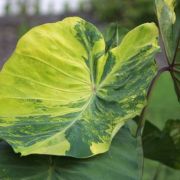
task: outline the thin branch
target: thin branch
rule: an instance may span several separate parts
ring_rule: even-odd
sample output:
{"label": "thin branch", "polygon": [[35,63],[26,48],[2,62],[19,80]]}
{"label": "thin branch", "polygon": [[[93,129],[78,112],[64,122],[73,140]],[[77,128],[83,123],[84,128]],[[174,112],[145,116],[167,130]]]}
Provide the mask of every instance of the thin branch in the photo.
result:
{"label": "thin branch", "polygon": [[180,102],[180,95],[179,91],[178,82],[180,83],[180,81],[175,75],[173,72],[172,68],[171,67],[170,73],[173,80],[174,87],[177,95],[177,97],[179,100]]}
{"label": "thin branch", "polygon": [[174,80],[180,83],[180,78],[179,80],[176,76],[172,77],[174,78]]}
{"label": "thin branch", "polygon": [[180,73],[180,69],[177,69],[174,65],[173,70],[175,72]]}

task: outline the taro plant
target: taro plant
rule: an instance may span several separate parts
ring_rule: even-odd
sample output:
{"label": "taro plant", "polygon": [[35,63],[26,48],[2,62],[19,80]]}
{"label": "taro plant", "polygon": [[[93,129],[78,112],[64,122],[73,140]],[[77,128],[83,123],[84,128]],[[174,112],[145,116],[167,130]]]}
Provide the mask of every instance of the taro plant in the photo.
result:
{"label": "taro plant", "polygon": [[[171,0],[156,0],[156,8],[160,31],[160,37],[157,26],[153,23],[145,23],[128,32],[121,31],[118,26],[112,26],[106,42],[100,31],[92,24],[78,17],[70,17],[56,23],[42,25],[34,28],[24,35],[18,43],[15,51],[6,63],[0,73],[0,138],[4,141],[0,142],[0,179],[4,180],[9,179],[31,179],[35,180],[54,179],[82,180],[86,179],[99,180],[107,179],[136,180],[142,179],[144,157],[155,160],[179,170],[180,166],[179,122],[178,118],[160,121],[165,127],[161,129],[148,117],[152,117],[148,113],[151,109],[151,94],[158,77],[165,71],[169,71],[171,75],[177,95],[179,98],[180,86],[180,63],[178,55],[179,37],[175,32],[179,27],[175,25],[176,17],[174,10],[175,2]],[[154,56],[161,50],[158,42],[161,37],[166,55],[165,59],[161,59],[163,66],[158,66]],[[148,120],[143,134],[142,132],[146,118]],[[170,153],[174,153],[169,160],[165,159]],[[162,151],[166,156],[160,156]],[[171,148],[163,149],[170,145]],[[151,177],[147,175],[145,179]],[[169,62],[165,63],[166,58]]]}

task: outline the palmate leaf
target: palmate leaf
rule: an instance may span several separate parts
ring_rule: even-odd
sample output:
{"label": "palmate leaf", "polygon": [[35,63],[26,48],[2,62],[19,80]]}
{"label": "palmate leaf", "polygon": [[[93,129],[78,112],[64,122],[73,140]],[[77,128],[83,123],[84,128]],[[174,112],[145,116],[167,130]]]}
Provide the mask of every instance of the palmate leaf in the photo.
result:
{"label": "palmate leaf", "polygon": [[179,100],[180,102],[180,20],[178,16],[176,18],[175,10],[174,12],[176,1],[174,0],[156,0],[156,7],[157,15],[159,23],[160,30],[164,45],[167,57],[168,62],[170,67],[172,77],[174,81],[174,83],[175,89]]}
{"label": "palmate leaf", "polygon": [[121,131],[118,132],[117,136],[113,139],[112,144],[109,152],[92,158],[84,159],[78,159],[67,157],[59,157],[36,155],[32,155],[25,157],[21,157],[18,155],[13,153],[12,149],[8,145],[4,143],[0,143],[0,179],[3,180],[19,180],[24,179],[37,180],[46,180],[44,179],[52,180],[56,179],[71,180],[113,180],[117,179],[132,180],[140,180],[142,175],[142,162],[143,156],[140,139],[133,138],[129,131],[126,127],[123,127]]}
{"label": "palmate leaf", "polygon": [[9,143],[14,148],[15,152],[19,152],[23,155],[34,154],[40,154],[63,155],[77,157],[88,157],[108,150],[113,137],[124,123],[127,120],[139,114],[146,103],[146,95],[148,87],[156,72],[156,68],[153,60],[155,54],[159,49],[157,42],[158,32],[154,23],[147,23],[137,27],[128,33],[124,38],[119,46],[105,53],[105,42],[100,32],[91,24],[78,17],[71,17],[59,22],[51,24],[47,24],[34,28],[23,37],[19,42],[15,51],[0,73],[0,137]]}

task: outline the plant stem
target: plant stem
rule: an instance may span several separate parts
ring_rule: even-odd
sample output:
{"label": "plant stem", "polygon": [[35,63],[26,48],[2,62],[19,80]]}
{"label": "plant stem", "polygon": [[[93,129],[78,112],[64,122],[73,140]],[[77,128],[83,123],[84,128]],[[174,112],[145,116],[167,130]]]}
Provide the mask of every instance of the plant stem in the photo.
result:
{"label": "plant stem", "polygon": [[177,43],[175,50],[174,55],[172,62],[172,68],[174,66],[178,52],[179,45],[180,41],[180,33],[179,31]]}
{"label": "plant stem", "polygon": [[180,66],[180,63],[175,63],[174,66]]}
{"label": "plant stem", "polygon": [[180,73],[180,70],[175,68],[174,66],[173,71],[179,73]]}

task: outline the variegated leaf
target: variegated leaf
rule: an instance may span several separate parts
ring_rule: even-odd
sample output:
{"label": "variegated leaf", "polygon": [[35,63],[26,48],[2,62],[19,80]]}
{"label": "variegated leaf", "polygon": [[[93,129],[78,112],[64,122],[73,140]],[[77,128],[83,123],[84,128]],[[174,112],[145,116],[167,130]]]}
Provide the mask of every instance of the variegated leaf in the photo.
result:
{"label": "variegated leaf", "polygon": [[8,142],[15,150],[23,155],[34,154],[40,154],[63,155],[77,157],[88,157],[108,150],[113,137],[124,123],[126,121],[139,114],[146,103],[146,93],[152,79],[156,72],[156,67],[154,63],[154,56],[159,48],[157,44],[158,31],[154,23],[147,23],[137,27],[128,33],[124,38],[119,46],[105,53],[105,43],[101,34],[93,25],[78,17],[71,17],[56,23],[42,25],[31,30],[20,40],[15,51],[6,64],[0,74],[0,137]]}

